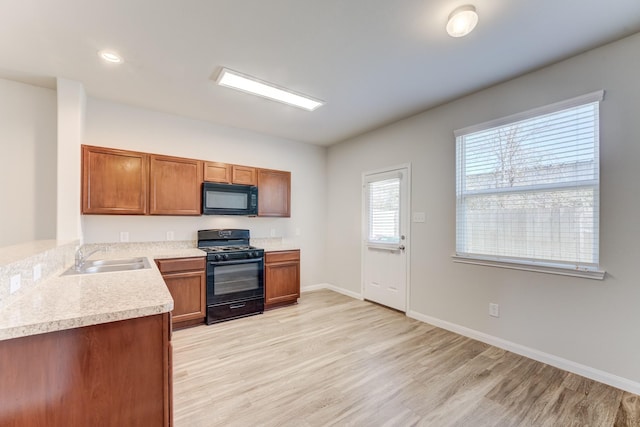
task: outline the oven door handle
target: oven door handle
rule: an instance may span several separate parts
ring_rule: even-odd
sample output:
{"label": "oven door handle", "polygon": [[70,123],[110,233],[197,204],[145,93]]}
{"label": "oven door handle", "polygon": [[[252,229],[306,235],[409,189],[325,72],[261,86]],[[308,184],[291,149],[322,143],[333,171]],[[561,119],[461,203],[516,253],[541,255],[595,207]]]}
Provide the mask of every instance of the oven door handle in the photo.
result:
{"label": "oven door handle", "polygon": [[254,258],[241,260],[223,261],[208,261],[208,264],[216,266],[232,265],[243,264],[254,263],[258,263],[263,261],[263,257],[259,257],[261,258]]}

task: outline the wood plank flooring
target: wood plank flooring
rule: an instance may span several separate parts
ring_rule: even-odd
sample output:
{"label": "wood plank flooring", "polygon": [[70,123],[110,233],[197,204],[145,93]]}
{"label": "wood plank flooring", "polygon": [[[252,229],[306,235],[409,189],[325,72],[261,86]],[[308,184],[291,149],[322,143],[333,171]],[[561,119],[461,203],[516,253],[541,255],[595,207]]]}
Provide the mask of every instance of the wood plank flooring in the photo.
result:
{"label": "wood plank flooring", "polygon": [[242,426],[615,426],[640,426],[640,397],[406,317],[402,313],[324,290],[303,294],[298,305],[270,311],[264,314],[210,326],[202,326],[174,332],[174,420],[177,427]]}

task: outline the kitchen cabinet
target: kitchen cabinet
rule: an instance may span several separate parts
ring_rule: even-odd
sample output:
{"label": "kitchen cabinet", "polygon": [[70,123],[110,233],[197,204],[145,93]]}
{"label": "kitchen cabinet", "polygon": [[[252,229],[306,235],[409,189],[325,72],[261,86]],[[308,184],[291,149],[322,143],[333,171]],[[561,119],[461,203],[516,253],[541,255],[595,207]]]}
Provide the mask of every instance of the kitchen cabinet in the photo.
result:
{"label": "kitchen cabinet", "polygon": [[110,425],[115,426],[168,426],[172,424],[172,403],[171,334],[170,315],[166,313],[149,316],[0,341],[0,363],[3,379],[0,393],[0,426],[44,426],[53,427]]}
{"label": "kitchen cabinet", "polygon": [[148,187],[148,155],[144,153],[90,146],[82,146],[82,214],[143,214],[147,213]]}
{"label": "kitchen cabinet", "polygon": [[203,169],[202,162],[198,160],[156,155],[151,154],[149,158],[150,165],[149,184],[149,213],[153,215],[201,215],[201,185],[203,181]]}
{"label": "kitchen cabinet", "polygon": [[236,165],[217,162],[204,162],[204,181],[234,184],[251,185],[257,185],[257,173],[256,168],[248,166]]}
{"label": "kitchen cabinet", "polygon": [[291,217],[291,173],[286,171],[263,169],[246,166],[115,149],[82,145],[82,214],[188,215],[201,215],[202,207],[202,181],[251,185],[256,185],[258,189],[258,216],[269,217]]}
{"label": "kitchen cabinet", "polygon": [[82,145],[82,214],[197,215],[201,215],[201,186],[203,179],[203,170],[202,161],[115,149]]}
{"label": "kitchen cabinet", "polygon": [[231,182],[232,172],[232,165],[224,163],[216,162],[204,162],[204,181],[210,182],[229,183]]}
{"label": "kitchen cabinet", "polygon": [[266,169],[258,169],[257,175],[258,195],[258,216],[273,217],[290,217],[291,183],[291,172]]}
{"label": "kitchen cabinet", "polygon": [[254,187],[257,183],[256,169],[252,167],[236,165],[232,165],[232,184],[254,185]]}
{"label": "kitchen cabinet", "polygon": [[177,329],[188,326],[204,323],[206,315],[206,288],[205,257],[196,257],[192,258],[183,258],[157,259],[156,262],[166,284],[174,300],[174,308],[172,312],[172,320],[174,328]]}
{"label": "kitchen cabinet", "polygon": [[265,253],[265,309],[296,303],[300,295],[300,250],[283,251],[269,252]]}

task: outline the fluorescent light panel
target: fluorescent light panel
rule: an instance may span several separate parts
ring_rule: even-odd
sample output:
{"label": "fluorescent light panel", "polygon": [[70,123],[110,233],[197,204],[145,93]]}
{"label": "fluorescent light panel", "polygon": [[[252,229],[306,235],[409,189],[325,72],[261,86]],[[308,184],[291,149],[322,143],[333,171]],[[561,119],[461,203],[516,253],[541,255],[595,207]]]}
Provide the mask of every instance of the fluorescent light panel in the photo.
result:
{"label": "fluorescent light panel", "polygon": [[295,93],[290,90],[260,80],[254,77],[231,70],[223,67],[217,79],[217,85],[231,88],[255,95],[274,100],[310,111],[312,111],[325,104],[324,102],[301,94]]}

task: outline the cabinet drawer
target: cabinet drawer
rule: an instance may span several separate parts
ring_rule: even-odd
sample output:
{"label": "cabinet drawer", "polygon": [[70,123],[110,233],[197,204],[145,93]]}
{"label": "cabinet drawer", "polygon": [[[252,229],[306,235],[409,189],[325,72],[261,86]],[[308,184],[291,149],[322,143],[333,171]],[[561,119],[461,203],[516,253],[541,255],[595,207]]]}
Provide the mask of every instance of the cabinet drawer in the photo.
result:
{"label": "cabinet drawer", "polygon": [[204,270],[205,266],[205,257],[198,257],[194,258],[181,258],[165,259],[161,259],[155,260],[161,273],[166,273],[182,271],[195,270]]}
{"label": "cabinet drawer", "polygon": [[289,261],[300,261],[300,250],[293,250],[290,251],[267,252],[265,255],[265,262],[268,263],[280,262]]}
{"label": "cabinet drawer", "polygon": [[241,301],[207,307],[207,323],[209,324],[232,319],[238,318],[260,313],[264,312],[264,300],[262,298],[250,300]]}

